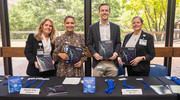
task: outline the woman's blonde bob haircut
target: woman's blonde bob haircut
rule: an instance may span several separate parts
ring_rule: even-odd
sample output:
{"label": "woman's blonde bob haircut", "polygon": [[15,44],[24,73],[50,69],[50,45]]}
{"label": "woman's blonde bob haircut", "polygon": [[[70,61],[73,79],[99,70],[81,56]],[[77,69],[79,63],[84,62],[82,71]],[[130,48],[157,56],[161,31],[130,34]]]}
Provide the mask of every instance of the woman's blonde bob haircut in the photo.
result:
{"label": "woman's blonde bob haircut", "polygon": [[49,34],[51,41],[51,42],[53,45],[56,37],[56,30],[54,22],[50,19],[48,18],[46,18],[42,20],[39,25],[37,29],[37,34],[34,35],[34,37],[35,37],[37,41],[39,41],[43,40],[42,34],[43,32],[43,26],[46,21],[50,21],[52,25],[52,30],[50,34]]}

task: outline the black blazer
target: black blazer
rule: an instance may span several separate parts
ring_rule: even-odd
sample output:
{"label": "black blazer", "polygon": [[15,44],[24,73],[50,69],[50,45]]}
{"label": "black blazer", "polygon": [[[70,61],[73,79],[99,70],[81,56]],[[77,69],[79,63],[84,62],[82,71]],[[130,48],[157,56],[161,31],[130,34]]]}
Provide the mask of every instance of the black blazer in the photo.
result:
{"label": "black blazer", "polygon": [[[88,40],[87,44],[88,48],[91,53],[92,57],[95,53],[98,53],[99,49],[99,43],[97,42],[101,41],[99,26],[99,22],[98,22],[94,24],[89,27],[88,36]],[[113,46],[114,47],[113,49],[115,53],[116,51],[119,55],[119,53],[121,47],[120,32],[120,27],[117,25],[111,22],[110,23],[110,38],[113,42]],[[93,56],[93,67],[94,67],[101,61],[97,61]],[[119,67],[117,57],[114,62],[118,68],[118,65]]]}
{"label": "black blazer", "polygon": [[[28,37],[28,39],[27,39],[25,48],[24,53],[26,57],[29,62],[26,73],[28,74],[26,75],[35,76],[51,76],[56,72],[54,71],[50,71],[39,73],[39,71],[36,67],[35,69],[35,65],[34,62],[37,61],[36,59],[37,51],[38,47],[39,49],[39,43],[42,43],[42,41],[37,41],[35,37],[34,38],[34,34],[30,34]],[[54,44],[51,43],[52,50],[51,52],[51,56],[54,50],[55,49]]]}
{"label": "black blazer", "polygon": [[[138,41],[135,47],[136,49],[136,57],[141,56],[145,56],[146,58],[146,60],[145,61],[141,61],[136,65],[138,66],[132,67],[134,71],[141,72],[149,72],[150,70],[150,61],[154,58],[156,54],[155,55],[154,40],[152,35],[147,33],[143,31],[142,32]],[[129,40],[133,33],[130,33],[126,35],[123,43],[123,47],[125,47],[126,44]],[[139,44],[139,40],[142,39],[144,38],[144,40],[147,40],[147,44],[146,46],[142,45]]]}

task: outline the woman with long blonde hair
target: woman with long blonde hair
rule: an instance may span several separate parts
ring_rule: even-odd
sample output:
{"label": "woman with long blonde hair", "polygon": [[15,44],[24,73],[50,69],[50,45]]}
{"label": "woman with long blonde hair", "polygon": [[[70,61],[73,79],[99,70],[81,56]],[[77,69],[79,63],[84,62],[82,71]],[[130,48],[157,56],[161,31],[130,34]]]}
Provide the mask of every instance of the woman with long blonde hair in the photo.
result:
{"label": "woman with long blonde hair", "polygon": [[29,35],[27,40],[26,43],[25,50],[24,52],[26,57],[29,62],[26,73],[28,74],[26,75],[33,76],[53,76],[55,74],[55,70],[54,70],[43,72],[40,73],[38,67],[36,56],[37,55],[39,55],[38,49],[41,48],[43,49],[43,54],[48,54],[52,55],[53,52],[55,47],[54,46],[54,41],[56,37],[56,30],[54,22],[50,19],[48,18],[46,18],[42,20],[39,25],[37,30],[37,34],[31,34]]}

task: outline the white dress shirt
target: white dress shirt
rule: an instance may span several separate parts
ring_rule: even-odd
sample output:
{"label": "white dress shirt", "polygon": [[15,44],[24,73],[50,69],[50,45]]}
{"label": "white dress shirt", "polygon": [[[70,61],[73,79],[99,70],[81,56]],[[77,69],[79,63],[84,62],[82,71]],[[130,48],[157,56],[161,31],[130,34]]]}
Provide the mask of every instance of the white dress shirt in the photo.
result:
{"label": "white dress shirt", "polygon": [[50,39],[49,37],[48,41],[46,41],[45,36],[42,34],[43,37],[42,44],[43,42],[44,54],[50,54],[51,52],[51,48],[52,50],[51,46]]}
{"label": "white dress shirt", "polygon": [[100,20],[99,26],[100,30],[100,34],[101,40],[102,41],[110,40],[110,23],[108,22],[107,24],[103,25]]}

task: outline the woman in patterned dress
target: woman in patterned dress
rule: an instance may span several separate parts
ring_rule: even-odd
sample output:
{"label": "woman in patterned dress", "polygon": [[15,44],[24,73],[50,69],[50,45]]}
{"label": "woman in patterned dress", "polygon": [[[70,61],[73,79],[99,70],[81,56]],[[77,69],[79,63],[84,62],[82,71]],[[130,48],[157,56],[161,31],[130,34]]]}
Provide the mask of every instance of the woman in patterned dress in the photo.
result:
{"label": "woman in patterned dress", "polygon": [[[73,16],[69,15],[65,17],[64,22],[64,23],[66,30],[65,34],[64,34],[60,36],[55,39],[55,49],[53,55],[55,61],[58,61],[57,74],[57,76],[66,76],[70,77],[74,76],[75,77],[80,76],[84,76],[83,69],[82,64],[83,66],[83,62],[87,59],[86,54],[85,41],[82,35],[79,35],[74,32],[75,24],[75,18]],[[66,45],[65,43],[68,43],[68,45],[72,45],[73,46],[82,48],[83,52],[82,51],[82,56],[79,62],[75,63],[74,65],[68,64],[65,63],[65,59],[66,60],[69,58],[66,52],[64,49]]]}

